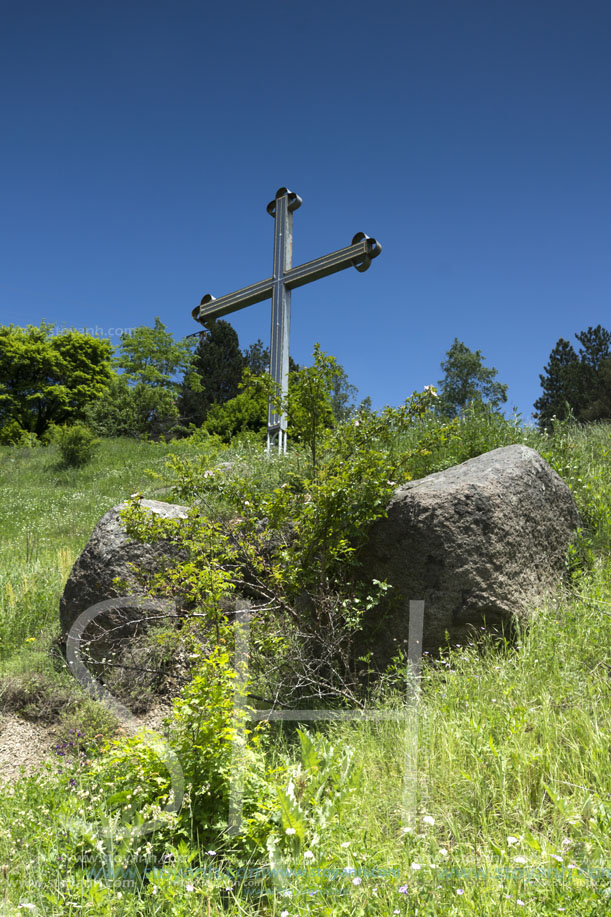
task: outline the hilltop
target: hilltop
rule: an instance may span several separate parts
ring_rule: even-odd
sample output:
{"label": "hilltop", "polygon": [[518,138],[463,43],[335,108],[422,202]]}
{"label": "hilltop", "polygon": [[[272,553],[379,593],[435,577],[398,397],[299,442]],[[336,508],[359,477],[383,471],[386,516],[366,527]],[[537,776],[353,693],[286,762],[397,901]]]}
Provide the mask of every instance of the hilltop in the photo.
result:
{"label": "hilltop", "polygon": [[[104,707],[87,698],[69,674],[57,645],[59,597],[72,564],[103,512],[137,492],[150,499],[184,500],[190,459],[201,471],[224,464],[236,489],[248,478],[254,500],[308,478],[308,454],[299,450],[265,461],[258,441],[248,437],[228,446],[197,437],[172,444],[103,439],[91,463],[79,469],[62,467],[57,448],[0,448],[1,541],[0,546],[0,706],[24,730],[53,729],[56,766],[12,783],[0,802],[0,860],[6,864],[4,898],[7,914],[30,905],[40,914],[194,914],[292,914],[310,912],[313,899],[320,914],[508,914],[605,913],[608,877],[611,717],[608,662],[611,643],[611,494],[609,478],[610,426],[561,426],[552,434],[539,434],[486,412],[458,422],[454,436],[438,436],[431,421],[420,421],[393,441],[394,456],[410,456],[411,474],[427,473],[508,442],[523,442],[537,449],[571,487],[584,521],[584,531],[567,562],[567,581],[513,643],[460,647],[424,664],[416,732],[404,699],[405,674],[398,663],[369,702],[401,717],[361,722],[309,723],[301,729],[274,723],[250,739],[247,752],[242,835],[223,832],[233,749],[231,647],[195,658],[164,731],[179,756],[188,786],[181,815],[164,817],[152,833],[133,831],[138,813],[162,809],[170,797],[170,777],[147,744],[117,734],[117,721]],[[211,519],[232,520],[234,493],[227,489],[209,495]],[[417,741],[417,774],[405,781],[405,762]],[[181,648],[166,635],[166,653],[177,654]]]}

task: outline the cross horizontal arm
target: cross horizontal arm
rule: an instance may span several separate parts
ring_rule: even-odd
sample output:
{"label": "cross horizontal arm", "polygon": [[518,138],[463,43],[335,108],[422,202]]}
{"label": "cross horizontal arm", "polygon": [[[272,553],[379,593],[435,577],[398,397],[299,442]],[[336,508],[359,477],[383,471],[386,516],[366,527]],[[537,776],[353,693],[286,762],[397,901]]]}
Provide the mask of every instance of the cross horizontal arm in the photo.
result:
{"label": "cross horizontal arm", "polygon": [[218,318],[257,303],[271,297],[273,285],[273,278],[267,279],[216,299],[208,294],[202,300],[201,304],[192,311],[193,318],[200,322],[213,318]]}
{"label": "cross horizontal arm", "polygon": [[359,232],[351,245],[332,253],[293,268],[284,275],[283,279],[288,289],[293,289],[310,282],[332,274],[349,267],[353,266],[362,271],[366,270],[369,266],[371,259],[377,256],[381,250],[381,244]]}
{"label": "cross horizontal arm", "polygon": [[[367,270],[371,262],[381,251],[381,245],[375,240],[359,232],[354,238],[351,245],[332,253],[290,269],[279,278],[289,290],[353,266],[361,272]],[[218,318],[262,301],[272,296],[274,280],[272,277],[216,299],[209,294],[203,298],[201,304],[192,311],[193,318],[202,323],[209,319]]]}

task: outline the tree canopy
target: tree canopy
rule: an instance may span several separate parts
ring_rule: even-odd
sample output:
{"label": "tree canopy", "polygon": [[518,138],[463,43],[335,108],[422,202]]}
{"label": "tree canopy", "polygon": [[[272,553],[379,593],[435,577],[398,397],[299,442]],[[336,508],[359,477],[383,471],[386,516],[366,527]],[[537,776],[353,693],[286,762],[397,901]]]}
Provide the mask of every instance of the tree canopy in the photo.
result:
{"label": "tree canopy", "polygon": [[263,341],[260,338],[248,347],[243,350],[244,367],[249,369],[250,373],[254,376],[258,376],[268,371],[270,363],[270,353],[269,348],[264,345]]}
{"label": "tree canopy", "polygon": [[210,320],[208,334],[201,336],[195,350],[191,376],[184,379],[180,392],[179,407],[182,423],[202,426],[212,405],[221,405],[237,396],[244,367],[244,357],[239,346],[238,335],[229,322],[220,320]]}
{"label": "tree canopy", "polygon": [[[70,424],[83,419],[101,436],[144,436],[177,435],[188,432],[187,424],[202,426],[227,439],[239,432],[265,430],[268,395],[276,391],[268,374],[269,349],[259,340],[241,352],[237,334],[227,321],[211,321],[208,335],[195,344],[187,339],[175,340],[158,316],[152,327],[140,326],[123,335],[116,355],[109,341],[71,330],[55,334],[54,325],[0,328],[0,442],[17,443],[43,435],[51,424]],[[284,409],[288,411],[292,438],[309,444],[316,465],[316,446],[321,430],[347,417],[354,409],[355,386],[351,385],[343,368],[316,345],[313,367],[301,368],[289,357],[289,397]]]}
{"label": "tree canopy", "polygon": [[498,372],[495,368],[484,366],[484,357],[481,350],[472,351],[456,337],[446,355],[446,360],[441,362],[441,368],[444,372],[444,377],[439,382],[438,410],[447,417],[458,416],[472,401],[480,401],[488,404],[495,409],[507,401],[507,386],[495,380]]}
{"label": "tree canopy", "polygon": [[313,353],[314,363],[309,367],[301,368],[298,372],[290,373],[287,405],[289,435],[308,446],[311,454],[313,473],[316,474],[318,458],[318,447],[323,430],[333,426],[336,421],[334,410],[334,397],[341,383],[346,384],[346,374],[334,357],[323,352],[317,342]]}
{"label": "tree canopy", "polygon": [[18,441],[22,432],[43,436],[51,424],[70,423],[83,417],[88,405],[103,394],[112,377],[111,359],[112,349],[110,342],[76,330],[66,330],[56,333],[54,325],[43,322],[40,326],[29,325],[24,328],[11,325],[0,327],[0,428],[6,441]]}
{"label": "tree canopy", "polygon": [[575,334],[575,338],[581,345],[578,353],[569,341],[559,338],[540,377],[542,393],[534,405],[539,426],[544,429],[550,426],[554,418],[562,420],[572,415],[576,419],[584,422],[602,419],[611,419],[611,332],[599,325]]}
{"label": "tree canopy", "polygon": [[160,319],[156,316],[153,328],[144,325],[134,328],[131,332],[122,334],[119,353],[114,360],[114,365],[123,370],[130,382],[134,384],[141,383],[174,391],[178,389],[177,375],[190,372],[193,360],[192,346],[186,338],[176,341]]}
{"label": "tree canopy", "polygon": [[[269,370],[270,362],[270,352],[269,347],[266,347],[261,339],[257,339],[257,341],[243,350],[244,367],[249,369],[253,376],[257,376],[261,375]],[[294,361],[293,357],[289,353],[289,372],[299,372],[300,366]]]}
{"label": "tree canopy", "polygon": [[[157,316],[152,327],[142,325],[121,336],[120,350],[113,360],[115,366],[123,371],[120,376],[115,375],[102,397],[87,411],[87,420],[101,436],[158,436],[167,434],[177,425],[179,417],[177,401],[181,386],[180,377],[191,379],[194,347],[188,339],[176,340]],[[197,378],[190,385],[197,386]]]}

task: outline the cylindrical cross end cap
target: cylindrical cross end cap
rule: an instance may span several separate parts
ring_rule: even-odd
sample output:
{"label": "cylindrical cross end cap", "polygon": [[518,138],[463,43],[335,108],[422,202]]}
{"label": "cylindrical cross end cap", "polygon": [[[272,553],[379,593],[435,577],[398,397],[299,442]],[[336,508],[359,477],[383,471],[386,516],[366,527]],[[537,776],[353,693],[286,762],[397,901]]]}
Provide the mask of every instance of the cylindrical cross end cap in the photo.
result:
{"label": "cylindrical cross end cap", "polygon": [[363,256],[353,261],[353,266],[360,272],[366,271],[369,267],[372,259],[378,256],[382,250],[382,246],[376,239],[368,237],[365,233],[359,232],[353,237],[352,242],[353,245],[366,239],[366,254]]}
{"label": "cylindrical cross end cap", "polygon": [[214,296],[210,294],[206,294],[202,299],[199,306],[195,307],[192,311],[192,316],[196,321],[200,321],[199,317],[199,313],[201,306],[207,305],[215,300]]}
{"label": "cylindrical cross end cap", "polygon": [[283,186],[277,190],[274,200],[268,204],[266,210],[271,216],[275,218],[276,212],[276,203],[278,199],[286,195],[289,197],[288,207],[289,211],[293,212],[301,206],[303,200],[296,193],[292,192],[287,188]]}

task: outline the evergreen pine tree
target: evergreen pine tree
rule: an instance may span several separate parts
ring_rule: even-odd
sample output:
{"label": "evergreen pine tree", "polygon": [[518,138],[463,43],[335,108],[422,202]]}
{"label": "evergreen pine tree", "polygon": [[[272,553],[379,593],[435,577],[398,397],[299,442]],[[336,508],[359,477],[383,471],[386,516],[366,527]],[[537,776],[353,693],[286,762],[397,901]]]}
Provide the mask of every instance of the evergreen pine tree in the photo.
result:
{"label": "evergreen pine tree", "polygon": [[256,376],[261,375],[269,370],[270,358],[270,349],[266,347],[260,338],[243,351],[244,366],[248,368],[252,374]]}
{"label": "evergreen pine tree", "polygon": [[543,391],[541,396],[534,405],[539,426],[544,429],[550,426],[553,418],[566,419],[571,413],[577,420],[586,421],[601,419],[611,419],[611,368],[611,333],[599,325],[574,335],[581,345],[578,355],[569,342],[561,338],[556,344],[540,378]]}
{"label": "evergreen pine tree", "polygon": [[585,421],[607,420],[611,420],[611,357],[600,361],[596,381],[596,385],[593,394],[593,398],[583,410],[581,419]]}
{"label": "evergreen pine tree", "polygon": [[204,422],[211,405],[222,404],[237,396],[244,366],[244,357],[239,347],[238,335],[231,325],[222,319],[208,321],[208,335],[202,335],[195,352],[193,370],[198,376],[201,386],[201,391],[197,391],[188,378],[183,382],[179,402],[179,409],[183,424],[192,423],[199,427]]}
{"label": "evergreen pine tree", "polygon": [[542,429],[550,426],[553,417],[563,420],[580,405],[580,385],[581,369],[579,359],[571,343],[560,337],[551,353],[548,362],[544,368],[544,374],[540,375],[540,380],[543,391],[539,399],[535,402],[534,407],[539,425]]}
{"label": "evergreen pine tree", "polygon": [[[244,363],[253,375],[260,375],[269,371],[270,363],[270,348],[265,346],[260,338],[243,351]],[[289,372],[299,372],[300,366],[294,361],[293,357],[289,353]]]}

